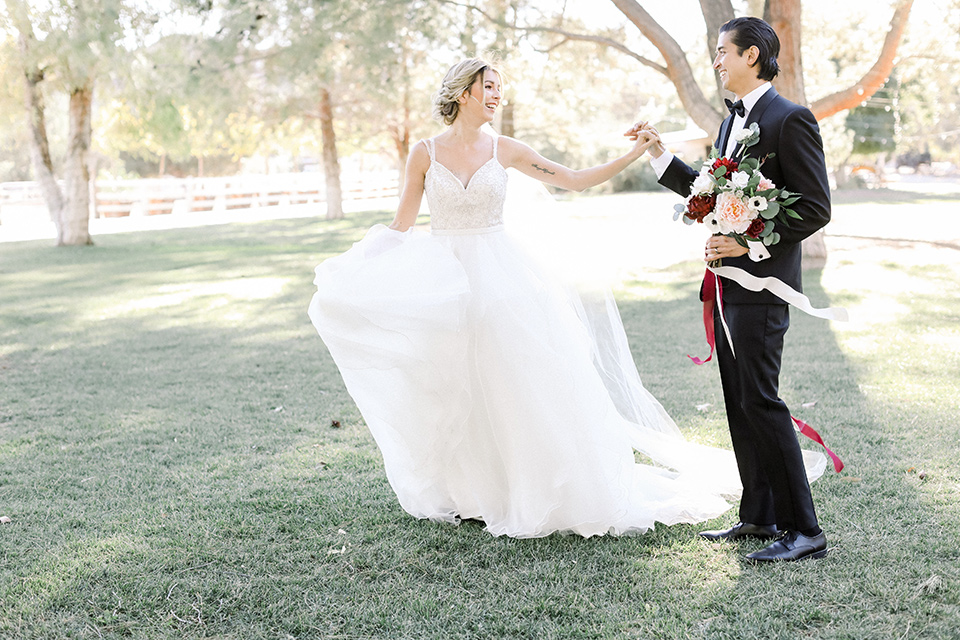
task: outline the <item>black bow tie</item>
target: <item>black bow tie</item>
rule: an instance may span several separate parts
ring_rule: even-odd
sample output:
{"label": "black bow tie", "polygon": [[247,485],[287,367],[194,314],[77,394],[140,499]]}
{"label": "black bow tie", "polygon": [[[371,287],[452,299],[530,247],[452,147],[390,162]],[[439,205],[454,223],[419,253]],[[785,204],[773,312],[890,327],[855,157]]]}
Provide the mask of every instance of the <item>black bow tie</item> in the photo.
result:
{"label": "black bow tie", "polygon": [[731,114],[735,114],[744,117],[746,112],[745,107],[741,99],[735,102],[732,102],[728,99],[723,99],[726,105]]}

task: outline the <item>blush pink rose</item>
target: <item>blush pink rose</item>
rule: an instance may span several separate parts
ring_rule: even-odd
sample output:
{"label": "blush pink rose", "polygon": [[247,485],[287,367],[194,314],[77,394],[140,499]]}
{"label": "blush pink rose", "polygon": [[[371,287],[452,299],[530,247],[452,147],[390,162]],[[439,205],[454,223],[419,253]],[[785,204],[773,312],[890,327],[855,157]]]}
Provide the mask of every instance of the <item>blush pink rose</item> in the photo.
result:
{"label": "blush pink rose", "polygon": [[742,199],[729,192],[723,192],[717,198],[714,212],[718,223],[720,232],[724,234],[731,233],[743,234],[756,216]]}

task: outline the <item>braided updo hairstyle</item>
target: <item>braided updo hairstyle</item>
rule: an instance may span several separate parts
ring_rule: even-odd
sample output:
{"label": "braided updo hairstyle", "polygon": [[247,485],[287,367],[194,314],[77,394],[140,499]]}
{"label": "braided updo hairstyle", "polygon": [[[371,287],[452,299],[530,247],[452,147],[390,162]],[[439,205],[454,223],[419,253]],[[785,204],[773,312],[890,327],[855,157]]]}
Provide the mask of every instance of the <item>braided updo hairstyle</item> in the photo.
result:
{"label": "braided updo hairstyle", "polygon": [[470,58],[453,65],[446,74],[439,90],[434,97],[433,106],[433,116],[448,126],[452,124],[458,116],[460,107],[459,100],[465,91],[469,90],[477,80],[482,78],[486,70],[492,70],[500,75],[500,71],[490,62],[479,58]]}

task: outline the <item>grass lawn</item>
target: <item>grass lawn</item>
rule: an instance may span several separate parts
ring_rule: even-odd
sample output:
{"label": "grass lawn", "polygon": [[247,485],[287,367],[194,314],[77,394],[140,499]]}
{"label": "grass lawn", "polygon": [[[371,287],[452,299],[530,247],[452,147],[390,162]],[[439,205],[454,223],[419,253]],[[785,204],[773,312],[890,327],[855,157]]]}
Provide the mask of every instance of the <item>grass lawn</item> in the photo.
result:
{"label": "grass lawn", "polygon": [[[784,357],[781,394],[798,416],[815,426],[848,466],[814,483],[814,496],[832,551],[823,561],[754,567],[740,560],[761,543],[711,544],[695,538],[700,526],[661,527],[639,538],[494,539],[473,523],[456,527],[415,520],[401,511],[386,481],[379,453],[306,315],[314,264],[345,249],[388,213],[362,213],[334,223],[314,218],[99,236],[93,248],[54,248],[49,241],[0,243],[0,515],[12,520],[0,526],[0,638],[785,638],[960,638],[960,243],[948,237],[898,237],[901,227],[942,226],[934,217],[960,200],[911,197],[837,205],[827,267],[806,273],[806,289],[816,305],[846,305],[853,321],[836,325],[795,313]],[[641,375],[692,440],[728,443],[716,365],[693,367],[684,356],[705,351],[696,292],[701,266],[691,263],[638,270],[617,296]],[[734,511],[707,526],[732,525]]]}

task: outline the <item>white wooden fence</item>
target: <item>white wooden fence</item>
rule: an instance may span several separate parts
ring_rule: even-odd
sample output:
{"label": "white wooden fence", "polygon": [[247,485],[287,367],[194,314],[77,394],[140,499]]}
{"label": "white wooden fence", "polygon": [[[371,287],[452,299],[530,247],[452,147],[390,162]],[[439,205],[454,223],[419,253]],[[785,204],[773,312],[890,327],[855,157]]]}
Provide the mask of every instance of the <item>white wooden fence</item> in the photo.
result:
{"label": "white wooden fence", "polygon": [[[113,217],[184,213],[196,211],[222,211],[233,209],[317,203],[325,200],[325,187],[323,173],[290,173],[286,174],[252,175],[211,178],[111,180],[98,180],[94,185],[96,208],[92,207],[91,215],[98,217]],[[376,172],[343,178],[341,187],[343,200],[396,196],[398,191],[398,176],[396,172]],[[36,182],[0,182],[0,205],[42,205],[44,200]]]}

